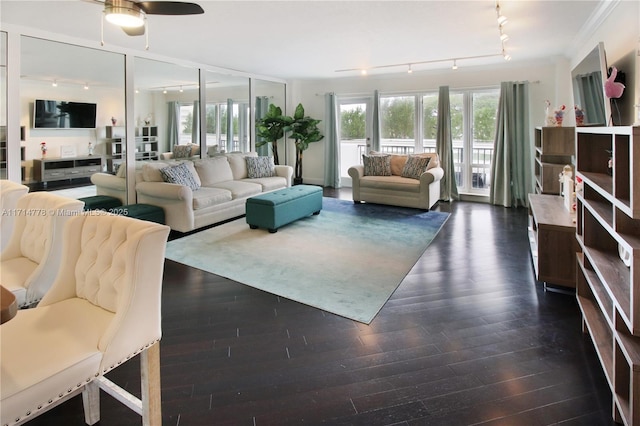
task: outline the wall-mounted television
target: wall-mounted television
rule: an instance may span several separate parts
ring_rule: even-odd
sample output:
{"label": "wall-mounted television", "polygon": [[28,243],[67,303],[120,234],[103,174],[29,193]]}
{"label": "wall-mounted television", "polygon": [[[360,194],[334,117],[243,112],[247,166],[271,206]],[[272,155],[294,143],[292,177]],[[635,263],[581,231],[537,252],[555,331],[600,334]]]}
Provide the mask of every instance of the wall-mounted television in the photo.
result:
{"label": "wall-mounted television", "polygon": [[607,66],[604,45],[601,41],[591,52],[586,55],[583,59],[571,72],[574,100],[576,105],[583,109],[584,116],[583,126],[608,126],[611,116],[611,106],[609,100],[605,95],[604,90],[604,82],[607,77]]}
{"label": "wall-mounted television", "polygon": [[37,129],[39,128],[56,129],[94,129],[96,126],[96,103],[90,103],[36,99],[34,102],[33,127]]}

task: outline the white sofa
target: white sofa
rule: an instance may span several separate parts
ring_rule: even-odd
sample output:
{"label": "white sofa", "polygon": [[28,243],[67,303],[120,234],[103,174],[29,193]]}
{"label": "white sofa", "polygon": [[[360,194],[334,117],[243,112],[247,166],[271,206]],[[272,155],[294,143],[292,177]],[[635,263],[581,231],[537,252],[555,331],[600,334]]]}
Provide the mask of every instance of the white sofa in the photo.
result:
{"label": "white sofa", "polygon": [[292,166],[278,165],[274,167],[275,176],[263,177],[249,177],[246,161],[246,157],[258,157],[255,153],[232,153],[209,158],[185,162],[199,187],[195,190],[184,184],[165,182],[160,169],[167,167],[172,163],[158,162],[151,162],[144,165],[136,183],[137,202],[162,207],[165,213],[166,224],[176,231],[187,232],[209,225],[240,216],[245,215],[245,201],[249,197],[291,186],[293,171]]}
{"label": "white sofa", "polygon": [[[390,175],[386,176],[380,175],[365,175],[364,165],[356,165],[349,168],[348,173],[352,180],[352,195],[355,203],[366,202],[415,208],[428,210],[440,199],[440,183],[445,171],[441,168],[438,155],[434,153],[416,154],[430,159],[425,171],[420,174],[419,179],[403,177],[402,171],[407,160],[408,155],[389,154],[390,168]],[[372,153],[376,155],[385,155],[381,153]]]}

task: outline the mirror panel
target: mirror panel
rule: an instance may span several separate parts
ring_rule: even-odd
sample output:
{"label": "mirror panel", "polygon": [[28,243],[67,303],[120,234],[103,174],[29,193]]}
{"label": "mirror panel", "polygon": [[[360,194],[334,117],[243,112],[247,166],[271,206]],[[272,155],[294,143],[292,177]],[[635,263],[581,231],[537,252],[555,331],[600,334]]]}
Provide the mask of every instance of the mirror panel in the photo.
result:
{"label": "mirror panel", "polygon": [[576,110],[576,126],[604,126],[608,125],[608,119],[611,115],[611,109],[610,104],[604,93],[604,82],[607,72],[604,45],[601,41],[571,72],[574,101],[575,105],[579,107],[580,111]]}
{"label": "mirror panel", "polygon": [[[266,114],[270,105],[274,105],[281,108],[283,114],[286,114],[286,87],[284,83],[275,82],[257,79],[253,79],[253,84],[255,108],[255,118],[256,122]],[[283,139],[278,141],[275,148],[277,155],[277,163],[283,164],[286,160],[286,145]],[[255,148],[259,155],[264,156],[274,156],[274,148],[271,143]]]}
{"label": "mirror panel", "polygon": [[7,179],[8,175],[7,168],[8,163],[7,162],[7,133],[6,129],[7,125],[7,104],[8,100],[7,95],[7,32],[0,32],[0,179]]}
{"label": "mirror panel", "polygon": [[[21,143],[25,161],[25,182],[36,188],[48,189],[84,185],[89,182],[90,172],[83,173],[85,177],[77,178],[80,166],[91,164],[94,171],[96,164],[105,170],[112,148],[107,134],[112,118],[124,120],[126,107],[124,85],[124,55],[106,51],[26,36],[21,36],[20,124],[24,131],[24,137]],[[77,105],[93,105],[95,122],[81,124],[87,128],[62,129],[54,128],[34,128],[35,116],[37,103],[39,116],[47,117],[52,121],[73,120]],[[47,172],[42,162],[43,158],[49,161],[60,160],[59,164],[50,166],[63,169],[56,172]],[[51,101],[64,101],[68,107],[61,109]],[[95,188],[92,193],[84,193],[80,196],[95,195]],[[36,103],[35,99],[45,101]],[[66,168],[71,164],[73,170]]]}
{"label": "mirror panel", "polygon": [[207,155],[211,156],[218,152],[247,152],[253,149],[250,142],[250,101],[249,78],[242,77],[210,71],[206,71],[205,75],[206,87],[206,107]]}
{"label": "mirror panel", "polygon": [[[175,158],[174,153],[188,157],[199,157],[199,126],[198,122],[199,112],[199,73],[197,69],[159,61],[136,57],[134,63],[135,98],[134,105],[134,114],[136,122],[136,131],[135,140],[136,160],[143,161]],[[197,145],[186,150],[174,150],[174,146],[193,144]]]}

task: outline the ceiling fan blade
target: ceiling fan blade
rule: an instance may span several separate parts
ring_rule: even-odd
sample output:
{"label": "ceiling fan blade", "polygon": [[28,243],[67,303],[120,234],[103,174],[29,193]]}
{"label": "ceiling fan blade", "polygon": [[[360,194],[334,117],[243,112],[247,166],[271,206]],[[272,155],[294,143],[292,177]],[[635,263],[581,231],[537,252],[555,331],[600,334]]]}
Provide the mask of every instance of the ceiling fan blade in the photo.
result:
{"label": "ceiling fan blade", "polygon": [[139,36],[144,35],[145,31],[145,26],[140,26],[142,27],[121,27],[122,29],[127,35],[132,36]]}
{"label": "ceiling fan blade", "polygon": [[147,14],[166,15],[182,15],[201,14],[205,12],[198,4],[193,3],[169,1],[144,1],[135,3],[141,10]]}

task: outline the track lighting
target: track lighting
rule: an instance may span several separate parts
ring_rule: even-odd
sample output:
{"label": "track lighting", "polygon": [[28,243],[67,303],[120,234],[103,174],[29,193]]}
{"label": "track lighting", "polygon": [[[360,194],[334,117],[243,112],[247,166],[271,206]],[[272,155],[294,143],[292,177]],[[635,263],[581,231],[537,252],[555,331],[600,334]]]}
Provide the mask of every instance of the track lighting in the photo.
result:
{"label": "track lighting", "polygon": [[52,84],[53,87],[57,87],[58,86],[57,81],[58,80],[54,80]]}
{"label": "track lighting", "polygon": [[89,87],[87,83],[85,83],[83,88],[85,89],[83,90],[89,90]]}
{"label": "track lighting", "polygon": [[408,66],[408,71],[406,71],[410,74],[413,73],[412,67],[410,63]]}
{"label": "track lighting", "polygon": [[457,63],[455,58],[453,61],[452,71],[453,70],[457,70],[458,68]]}

